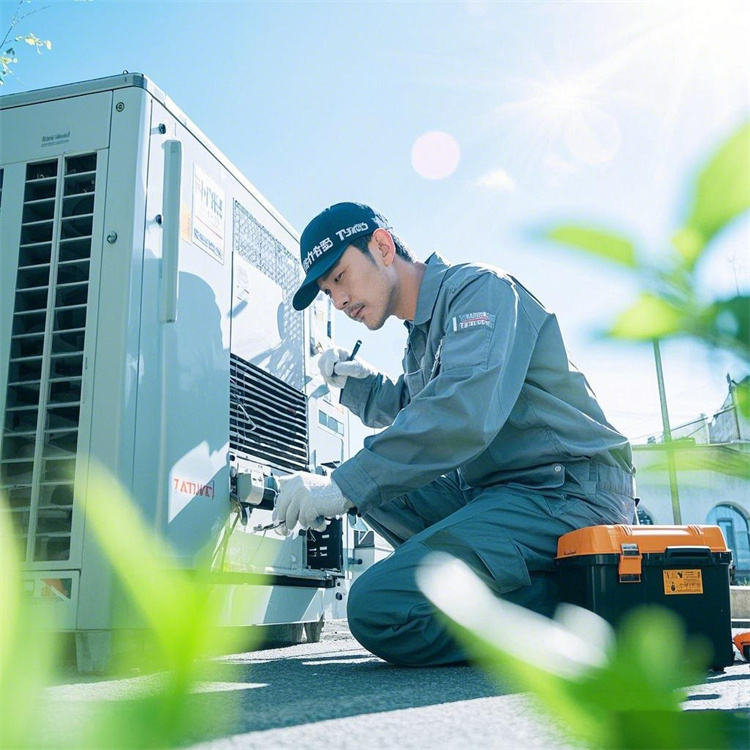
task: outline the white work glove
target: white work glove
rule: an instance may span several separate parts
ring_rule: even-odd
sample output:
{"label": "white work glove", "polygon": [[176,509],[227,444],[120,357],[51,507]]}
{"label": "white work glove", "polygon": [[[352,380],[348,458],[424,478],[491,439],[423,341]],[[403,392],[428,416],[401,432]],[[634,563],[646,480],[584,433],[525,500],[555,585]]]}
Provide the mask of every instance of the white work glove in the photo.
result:
{"label": "white work glove", "polygon": [[330,477],[304,472],[298,472],[285,477],[278,477],[279,491],[274,510],[274,520],[280,522],[277,532],[285,537],[299,523],[305,529],[310,528],[320,531],[325,529],[327,518],[343,515],[354,506],[342,493],[338,486]]}
{"label": "white work glove", "polygon": [[375,370],[365,362],[357,358],[349,360],[350,353],[345,349],[338,346],[325,351],[319,358],[318,365],[321,375],[329,387],[344,388],[348,376],[360,379],[376,374]]}

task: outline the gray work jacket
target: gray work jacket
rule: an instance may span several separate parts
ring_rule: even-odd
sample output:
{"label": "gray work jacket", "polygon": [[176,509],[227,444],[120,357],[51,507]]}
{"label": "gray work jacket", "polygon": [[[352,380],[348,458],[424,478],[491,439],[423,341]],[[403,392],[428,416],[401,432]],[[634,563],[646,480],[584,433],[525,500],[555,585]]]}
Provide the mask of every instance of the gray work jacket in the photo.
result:
{"label": "gray work jacket", "polygon": [[361,513],[425,484],[456,468],[466,483],[475,487],[511,482],[535,488],[559,487],[564,479],[560,467],[592,460],[627,479],[625,492],[633,494],[631,449],[626,438],[616,431],[606,420],[584,376],[569,361],[556,318],[516,280],[496,267],[477,264],[449,265],[435,253],[428,260],[419,292],[414,321],[405,323],[409,333],[403,364],[404,374],[395,381],[381,374],[362,379],[348,378],[340,402],[358,415],[366,426],[387,428],[365,439],[363,449],[333,472],[333,479]]}

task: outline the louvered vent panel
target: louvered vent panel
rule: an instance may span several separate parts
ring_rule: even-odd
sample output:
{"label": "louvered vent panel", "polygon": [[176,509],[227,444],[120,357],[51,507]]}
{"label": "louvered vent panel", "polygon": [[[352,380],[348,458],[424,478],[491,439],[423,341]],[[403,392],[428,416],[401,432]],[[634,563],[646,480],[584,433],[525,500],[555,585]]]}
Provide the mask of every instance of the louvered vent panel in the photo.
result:
{"label": "louvered vent panel", "polygon": [[306,400],[301,392],[232,353],[230,367],[230,448],[252,459],[275,468],[293,471],[305,469],[308,464],[308,446]]}
{"label": "louvered vent panel", "polygon": [[0,459],[0,485],[8,498],[20,543],[26,547],[26,561],[62,561],[70,558],[74,481],[82,389],[83,361],[93,221],[96,153],[27,164],[10,350],[7,394]]}

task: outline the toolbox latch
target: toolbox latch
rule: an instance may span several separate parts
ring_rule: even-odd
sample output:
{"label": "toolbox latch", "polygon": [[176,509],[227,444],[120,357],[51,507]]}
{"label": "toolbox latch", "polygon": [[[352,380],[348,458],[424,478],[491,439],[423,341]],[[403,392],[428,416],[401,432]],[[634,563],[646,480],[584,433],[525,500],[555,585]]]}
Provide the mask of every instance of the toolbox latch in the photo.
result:
{"label": "toolbox latch", "polygon": [[632,583],[641,581],[642,567],[642,556],[637,543],[621,543],[621,554],[618,567],[619,581],[623,583]]}

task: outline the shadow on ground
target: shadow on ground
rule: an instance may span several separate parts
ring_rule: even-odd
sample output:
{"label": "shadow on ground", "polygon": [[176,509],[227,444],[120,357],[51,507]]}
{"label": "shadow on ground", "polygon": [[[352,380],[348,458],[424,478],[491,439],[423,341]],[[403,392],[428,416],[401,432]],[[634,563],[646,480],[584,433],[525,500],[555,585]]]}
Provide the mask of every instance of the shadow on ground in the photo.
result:
{"label": "shadow on ground", "polygon": [[[293,727],[331,720],[486,698],[508,693],[489,680],[480,670],[469,666],[433,668],[403,668],[390,665],[368,653],[355,642],[344,625],[335,624],[322,642],[245,652],[213,660],[190,698],[189,714],[194,720],[179,744],[186,745],[254,732]],[[47,725],[56,729],[48,738],[51,747],[73,747],[76,727],[90,708],[105,716],[124,711],[137,715],[139,705],[147,704],[162,686],[164,675],[157,673],[110,677],[87,677],[67,669],[47,692],[51,702],[46,706]]]}
{"label": "shadow on ground", "polygon": [[275,650],[276,658],[252,659],[226,660],[217,664],[208,685],[227,686],[216,692],[204,692],[195,695],[195,708],[207,717],[211,728],[201,739],[286,727],[354,716],[448,703],[498,695],[503,693],[480,670],[467,666],[415,669],[392,666],[361,651],[345,652],[332,643],[330,648],[311,654],[292,654],[297,649]]}

